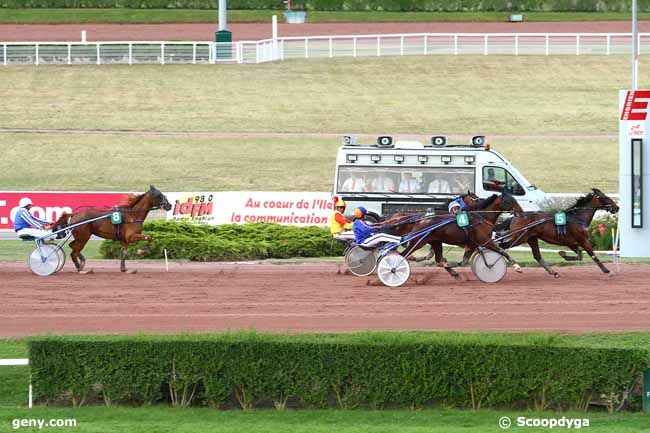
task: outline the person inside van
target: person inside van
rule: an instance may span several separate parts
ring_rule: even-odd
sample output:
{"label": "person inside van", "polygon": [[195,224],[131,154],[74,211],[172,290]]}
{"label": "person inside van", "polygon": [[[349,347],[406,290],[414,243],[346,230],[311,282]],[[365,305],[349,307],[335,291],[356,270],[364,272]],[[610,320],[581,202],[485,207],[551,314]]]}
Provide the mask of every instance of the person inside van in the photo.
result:
{"label": "person inside van", "polygon": [[411,172],[404,172],[403,177],[401,181],[399,186],[398,191],[402,193],[416,193],[420,192],[420,186],[418,181]]}
{"label": "person inside van", "polygon": [[451,194],[451,188],[449,183],[446,179],[439,175],[438,175],[429,183],[427,191],[429,193],[436,193]]}
{"label": "person inside van", "polygon": [[363,192],[367,190],[365,178],[362,173],[356,172],[351,172],[349,177],[345,180],[341,188],[341,191],[346,192]]}
{"label": "person inside van", "polygon": [[503,188],[501,187],[502,183],[496,177],[494,168],[488,167],[484,173],[483,188],[488,191],[494,191],[499,192]]}
{"label": "person inside van", "polygon": [[388,174],[381,172],[371,183],[370,191],[375,192],[381,192],[385,193],[390,192],[395,192],[396,188],[395,183],[392,178],[387,175]]}

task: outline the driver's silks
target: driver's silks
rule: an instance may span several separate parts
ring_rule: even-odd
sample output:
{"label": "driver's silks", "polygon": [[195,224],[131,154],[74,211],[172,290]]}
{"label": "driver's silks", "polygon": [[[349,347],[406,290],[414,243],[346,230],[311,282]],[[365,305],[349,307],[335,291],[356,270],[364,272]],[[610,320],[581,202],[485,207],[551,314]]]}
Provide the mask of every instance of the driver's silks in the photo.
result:
{"label": "driver's silks", "polygon": [[567,223],[566,213],[564,212],[556,212],[554,215],[554,222],[556,226],[565,226]]}
{"label": "driver's silks", "polygon": [[116,211],[111,214],[111,223],[114,225],[122,224],[122,214],[120,211]]}
{"label": "driver's silks", "polygon": [[470,221],[469,220],[468,214],[465,212],[459,212],[456,216],[456,220],[458,227],[463,228],[469,226]]}

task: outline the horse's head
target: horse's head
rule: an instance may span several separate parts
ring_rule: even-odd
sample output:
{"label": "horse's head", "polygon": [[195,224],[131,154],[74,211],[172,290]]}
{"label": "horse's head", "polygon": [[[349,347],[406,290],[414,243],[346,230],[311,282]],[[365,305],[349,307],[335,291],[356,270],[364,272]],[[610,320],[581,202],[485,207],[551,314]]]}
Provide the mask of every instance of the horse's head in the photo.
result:
{"label": "horse's head", "polygon": [[479,203],[479,198],[477,195],[472,192],[468,190],[466,194],[462,195],[462,197],[463,201],[467,207],[471,209],[475,207],[475,205]]}
{"label": "horse's head", "polygon": [[152,207],[157,208],[161,208],[167,211],[171,210],[172,206],[171,205],[164,194],[152,185],[150,185],[150,190],[152,201]]}
{"label": "horse's head", "polygon": [[500,197],[502,205],[501,206],[503,211],[511,212],[515,215],[522,215],[524,211],[523,210],[518,202],[515,197],[505,190]]}
{"label": "horse's head", "polygon": [[609,197],[597,188],[593,188],[591,202],[592,206],[596,209],[604,209],[612,213],[617,213],[619,210],[619,206]]}

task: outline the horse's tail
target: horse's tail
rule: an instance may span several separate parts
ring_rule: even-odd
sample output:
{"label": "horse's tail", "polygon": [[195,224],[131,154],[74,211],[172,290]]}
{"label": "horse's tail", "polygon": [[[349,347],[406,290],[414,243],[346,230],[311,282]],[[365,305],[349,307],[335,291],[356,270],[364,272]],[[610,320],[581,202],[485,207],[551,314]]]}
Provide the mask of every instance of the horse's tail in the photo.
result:
{"label": "horse's tail", "polygon": [[54,224],[52,227],[52,231],[54,231],[66,228],[70,223],[70,219],[71,219],[73,214],[71,213],[64,212]]}

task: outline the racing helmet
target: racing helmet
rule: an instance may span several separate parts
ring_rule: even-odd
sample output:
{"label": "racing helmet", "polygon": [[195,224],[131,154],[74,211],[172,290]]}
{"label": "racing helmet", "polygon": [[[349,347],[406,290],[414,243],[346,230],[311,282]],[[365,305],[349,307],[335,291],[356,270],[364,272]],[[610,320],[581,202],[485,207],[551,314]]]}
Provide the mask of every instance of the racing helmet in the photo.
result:
{"label": "racing helmet", "polygon": [[33,205],[33,204],[32,200],[27,197],[24,197],[20,199],[19,203],[19,207],[22,208],[28,206]]}
{"label": "racing helmet", "polygon": [[455,208],[461,209],[464,207],[464,203],[462,197],[461,198],[460,196],[455,199],[449,203],[448,207],[448,211],[451,213]]}
{"label": "racing helmet", "polygon": [[366,207],[360,206],[354,210],[354,217],[358,219],[363,218],[367,213]]}
{"label": "racing helmet", "polygon": [[344,208],[346,207],[346,203],[341,199],[337,197],[334,198],[335,208],[343,207]]}

